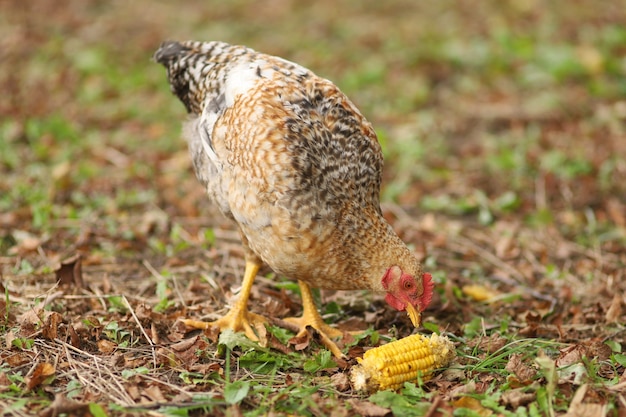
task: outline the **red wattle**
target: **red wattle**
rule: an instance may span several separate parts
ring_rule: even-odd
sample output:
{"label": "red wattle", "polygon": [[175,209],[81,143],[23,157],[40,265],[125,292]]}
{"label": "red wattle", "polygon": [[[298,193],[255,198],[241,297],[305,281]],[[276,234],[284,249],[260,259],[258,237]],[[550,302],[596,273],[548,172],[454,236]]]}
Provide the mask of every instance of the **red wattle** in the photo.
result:
{"label": "red wattle", "polygon": [[399,311],[402,311],[406,309],[405,303],[400,300],[389,293],[386,294],[385,300],[389,305]]}
{"label": "red wattle", "polygon": [[427,273],[424,273],[422,279],[422,283],[424,291],[420,299],[420,310],[423,311],[430,303],[433,297],[434,285],[431,274]]}

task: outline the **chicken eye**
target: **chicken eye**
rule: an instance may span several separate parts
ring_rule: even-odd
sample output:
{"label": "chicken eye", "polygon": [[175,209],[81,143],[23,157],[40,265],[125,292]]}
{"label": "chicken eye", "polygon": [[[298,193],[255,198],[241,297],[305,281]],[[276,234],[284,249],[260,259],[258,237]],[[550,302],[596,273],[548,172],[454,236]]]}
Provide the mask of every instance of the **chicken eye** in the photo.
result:
{"label": "chicken eye", "polygon": [[412,290],[414,286],[413,282],[409,280],[405,281],[404,280],[403,286],[405,290]]}

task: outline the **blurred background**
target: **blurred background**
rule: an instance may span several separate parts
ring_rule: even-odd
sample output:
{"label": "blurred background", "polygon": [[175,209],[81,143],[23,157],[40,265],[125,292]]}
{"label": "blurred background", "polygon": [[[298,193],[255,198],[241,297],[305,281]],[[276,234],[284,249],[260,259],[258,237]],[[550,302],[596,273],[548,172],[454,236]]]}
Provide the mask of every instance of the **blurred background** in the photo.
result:
{"label": "blurred background", "polygon": [[[241,44],[300,63],[338,84],[375,125],[388,158],[383,199],[407,206],[454,213],[481,213],[483,223],[514,210],[531,221],[552,222],[560,212],[572,221],[588,207],[597,216],[610,216],[611,207],[623,208],[626,183],[624,124],[626,117],[626,9],[622,2],[579,0],[571,2],[526,0],[473,2],[467,1],[319,1],[308,3],[287,0],[255,1],[189,1],[182,4],[153,1],[40,1],[32,4],[5,0],[0,3],[0,174],[0,211],[18,210],[17,216],[32,217],[36,227],[68,214],[64,203],[80,204],[80,199],[108,198],[111,190],[126,194],[130,206],[161,198],[152,185],[164,164],[186,148],[178,132],[184,109],[168,91],[163,68],[151,62],[152,53],[163,39],[221,40]],[[48,198],[61,205],[50,207]],[[187,182],[187,173],[178,180]]]}

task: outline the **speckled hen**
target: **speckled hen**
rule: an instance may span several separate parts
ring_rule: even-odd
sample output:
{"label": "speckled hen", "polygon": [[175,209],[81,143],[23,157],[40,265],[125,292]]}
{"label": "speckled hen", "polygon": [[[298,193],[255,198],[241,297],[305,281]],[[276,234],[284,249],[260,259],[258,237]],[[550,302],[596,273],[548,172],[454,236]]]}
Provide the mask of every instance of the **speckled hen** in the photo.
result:
{"label": "speckled hen", "polygon": [[400,311],[406,310],[415,325],[419,325],[421,313],[431,300],[433,288],[430,275],[423,272],[420,264],[382,216],[379,200],[383,161],[380,146],[372,126],[346,96],[331,82],[294,63],[241,46],[234,46],[221,42],[163,42],[154,59],[166,67],[171,89],[184,104],[191,117],[184,127],[196,175],[220,210],[237,224],[245,252],[246,267],[239,299],[226,316],[212,323],[187,320],[188,325],[205,328],[212,326],[242,330],[251,338],[256,338],[254,329],[265,321],[263,317],[248,311],[247,304],[252,284],[260,266],[265,263],[277,273],[298,281],[301,288],[304,312],[302,317],[289,319],[301,329],[302,335],[310,325],[318,331],[324,344],[338,357],[343,353],[331,339],[342,334],[323,322],[313,303],[310,287],[347,290],[366,289],[386,293],[387,304]]}

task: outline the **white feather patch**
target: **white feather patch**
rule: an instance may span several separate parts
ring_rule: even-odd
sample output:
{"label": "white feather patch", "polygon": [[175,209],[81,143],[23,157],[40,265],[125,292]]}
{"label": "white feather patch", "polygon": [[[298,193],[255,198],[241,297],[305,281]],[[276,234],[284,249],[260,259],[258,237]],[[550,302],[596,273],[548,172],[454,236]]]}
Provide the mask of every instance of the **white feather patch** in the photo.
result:
{"label": "white feather patch", "polygon": [[[264,68],[267,62],[260,60],[255,62],[244,62],[234,67],[228,74],[226,81],[224,90],[226,107],[231,107],[238,95],[244,94],[256,85],[260,79],[258,72],[259,67]],[[265,74],[261,73],[262,78]]]}

